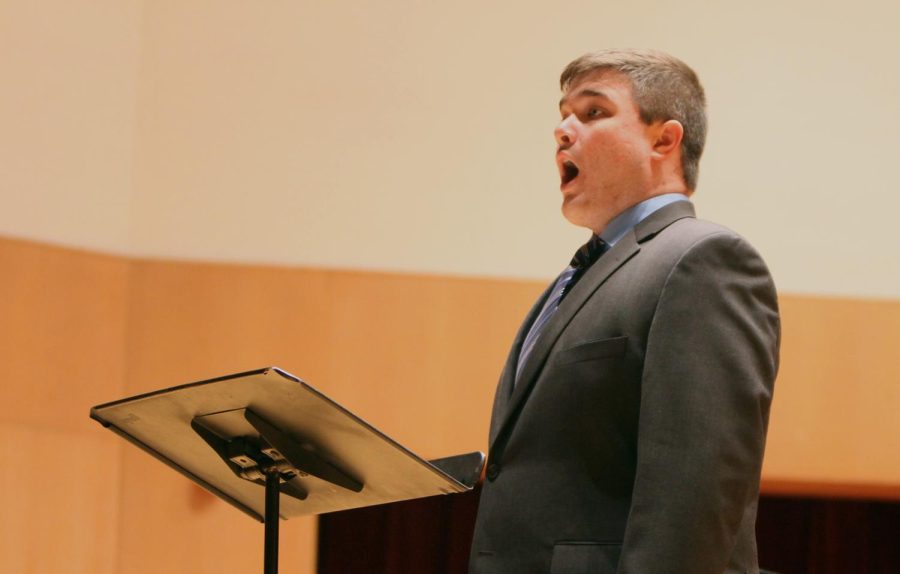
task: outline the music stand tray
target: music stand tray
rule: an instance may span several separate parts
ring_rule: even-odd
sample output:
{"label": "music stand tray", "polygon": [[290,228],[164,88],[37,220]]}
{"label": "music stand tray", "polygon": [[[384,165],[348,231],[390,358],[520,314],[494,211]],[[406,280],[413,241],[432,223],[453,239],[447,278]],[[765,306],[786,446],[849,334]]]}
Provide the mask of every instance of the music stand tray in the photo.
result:
{"label": "music stand tray", "polygon": [[322,513],[471,490],[480,475],[485,456],[478,452],[427,462],[300,379],[274,366],[169,388],[95,406],[90,412],[90,417],[248,515],[265,523],[265,574],[277,572],[277,519]]}

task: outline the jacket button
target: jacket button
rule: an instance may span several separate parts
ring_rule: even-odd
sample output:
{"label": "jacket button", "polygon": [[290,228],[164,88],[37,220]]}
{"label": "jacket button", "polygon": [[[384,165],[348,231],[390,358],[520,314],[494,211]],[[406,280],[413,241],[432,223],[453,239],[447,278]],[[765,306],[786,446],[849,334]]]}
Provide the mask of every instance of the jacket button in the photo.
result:
{"label": "jacket button", "polygon": [[488,466],[486,473],[487,478],[492,481],[496,479],[500,473],[500,469],[499,465],[493,463]]}

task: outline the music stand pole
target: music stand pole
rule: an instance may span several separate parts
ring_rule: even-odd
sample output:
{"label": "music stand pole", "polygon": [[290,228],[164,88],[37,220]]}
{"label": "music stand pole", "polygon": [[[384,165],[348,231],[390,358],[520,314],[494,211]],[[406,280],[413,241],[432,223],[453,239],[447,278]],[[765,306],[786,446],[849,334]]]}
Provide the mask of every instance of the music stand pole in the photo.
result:
{"label": "music stand pole", "polygon": [[279,519],[280,483],[280,477],[278,469],[270,469],[266,474],[265,497],[264,540],[264,574],[277,574],[278,570]]}

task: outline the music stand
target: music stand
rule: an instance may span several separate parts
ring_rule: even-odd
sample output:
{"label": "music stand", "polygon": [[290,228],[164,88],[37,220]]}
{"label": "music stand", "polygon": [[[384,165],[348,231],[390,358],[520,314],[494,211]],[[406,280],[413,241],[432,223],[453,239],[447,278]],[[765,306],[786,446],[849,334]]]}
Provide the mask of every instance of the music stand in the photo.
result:
{"label": "music stand", "polygon": [[476,452],[430,461],[422,459],[300,379],[274,366],[156,391],[92,407],[90,417],[248,515],[264,523],[264,574],[276,574],[278,562],[278,516],[283,519],[471,490],[480,475],[485,455]]}

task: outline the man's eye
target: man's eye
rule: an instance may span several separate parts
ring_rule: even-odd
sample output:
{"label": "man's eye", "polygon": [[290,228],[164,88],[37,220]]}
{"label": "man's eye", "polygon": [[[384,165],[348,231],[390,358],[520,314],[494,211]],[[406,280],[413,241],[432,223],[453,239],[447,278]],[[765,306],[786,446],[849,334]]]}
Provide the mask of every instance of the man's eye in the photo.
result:
{"label": "man's eye", "polygon": [[602,115],[602,111],[598,108],[589,108],[586,113],[586,116],[589,118],[600,117],[598,116]]}

